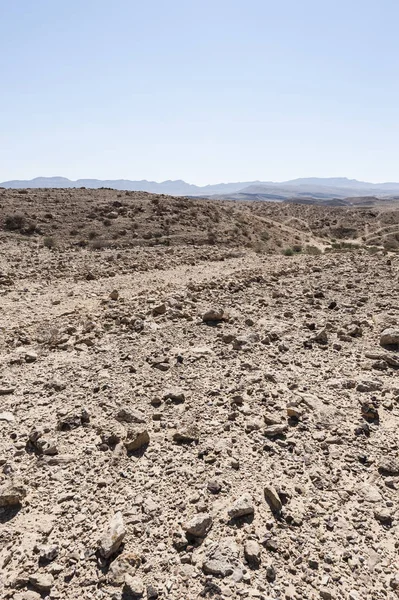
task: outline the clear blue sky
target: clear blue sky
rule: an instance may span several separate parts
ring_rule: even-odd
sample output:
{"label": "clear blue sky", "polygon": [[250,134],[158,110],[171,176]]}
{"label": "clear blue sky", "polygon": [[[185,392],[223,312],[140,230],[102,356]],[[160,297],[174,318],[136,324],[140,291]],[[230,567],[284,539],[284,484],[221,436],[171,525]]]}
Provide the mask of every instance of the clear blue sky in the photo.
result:
{"label": "clear blue sky", "polygon": [[0,180],[58,175],[74,178],[84,177],[164,180],[181,178],[199,184],[227,181],[270,180],[278,181],[303,176],[345,176],[377,182],[399,180],[399,0],[0,0]]}

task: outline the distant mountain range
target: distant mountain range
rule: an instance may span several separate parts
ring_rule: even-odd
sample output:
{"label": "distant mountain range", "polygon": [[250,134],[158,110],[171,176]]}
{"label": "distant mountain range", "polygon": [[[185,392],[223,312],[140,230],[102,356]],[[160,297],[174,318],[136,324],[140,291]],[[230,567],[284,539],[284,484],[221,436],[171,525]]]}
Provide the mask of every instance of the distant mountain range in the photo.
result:
{"label": "distant mountain range", "polygon": [[324,200],[360,196],[391,197],[399,194],[399,183],[392,182],[376,184],[344,178],[301,178],[278,183],[257,181],[249,182],[222,183],[213,185],[199,186],[187,183],[183,180],[165,181],[160,183],[148,181],[81,179],[73,181],[63,177],[40,177],[30,180],[16,180],[0,183],[0,187],[11,188],[74,188],[78,187],[95,188],[105,187],[121,190],[143,191],[153,193],[180,196],[217,196],[227,198],[234,197],[257,198],[265,200],[284,200],[292,198],[306,198]]}

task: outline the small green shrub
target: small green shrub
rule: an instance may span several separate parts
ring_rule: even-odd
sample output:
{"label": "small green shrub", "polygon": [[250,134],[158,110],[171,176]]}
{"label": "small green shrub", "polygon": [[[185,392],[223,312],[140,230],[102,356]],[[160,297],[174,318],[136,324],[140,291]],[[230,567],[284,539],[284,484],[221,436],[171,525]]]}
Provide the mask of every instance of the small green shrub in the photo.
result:
{"label": "small green shrub", "polygon": [[294,250],[291,248],[286,248],[285,250],[284,248],[283,255],[288,256],[293,256],[294,254]]}
{"label": "small green shrub", "polygon": [[55,238],[51,236],[45,236],[43,240],[43,244],[46,248],[53,249],[56,247],[57,247],[57,242]]}

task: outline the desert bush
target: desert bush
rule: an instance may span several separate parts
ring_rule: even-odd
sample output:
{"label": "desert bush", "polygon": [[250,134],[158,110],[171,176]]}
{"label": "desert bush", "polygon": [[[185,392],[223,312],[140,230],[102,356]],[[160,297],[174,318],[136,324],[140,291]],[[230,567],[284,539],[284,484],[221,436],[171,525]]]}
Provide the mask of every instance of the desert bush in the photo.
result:
{"label": "desert bush", "polygon": [[16,214],[9,215],[5,218],[5,222],[4,223],[5,229],[12,231],[19,230],[20,230],[24,227],[26,223],[26,219],[25,216],[19,213],[14,213]]}
{"label": "desert bush", "polygon": [[288,256],[293,256],[294,254],[294,250],[291,248],[289,247],[283,250],[283,255]]}
{"label": "desert bush", "polygon": [[309,255],[313,255],[314,256],[322,254],[322,253],[321,249],[316,246],[312,245],[308,245],[306,246],[305,247],[304,252]]}
{"label": "desert bush", "polygon": [[90,247],[95,250],[100,250],[108,247],[112,245],[109,241],[102,239],[96,239],[91,243]]}
{"label": "desert bush", "polygon": [[45,236],[43,240],[43,244],[46,248],[53,249],[56,247],[57,247],[57,242],[55,238],[51,236]]}
{"label": "desert bush", "polygon": [[262,231],[260,235],[261,240],[264,241],[268,241],[270,239],[270,235],[268,231]]}
{"label": "desert bush", "polygon": [[88,234],[88,236],[89,240],[93,240],[98,237],[98,232],[94,231],[96,230],[91,230]]}
{"label": "desert bush", "polygon": [[298,253],[302,252],[302,246],[298,244],[295,244],[292,248],[292,249],[294,253]]}

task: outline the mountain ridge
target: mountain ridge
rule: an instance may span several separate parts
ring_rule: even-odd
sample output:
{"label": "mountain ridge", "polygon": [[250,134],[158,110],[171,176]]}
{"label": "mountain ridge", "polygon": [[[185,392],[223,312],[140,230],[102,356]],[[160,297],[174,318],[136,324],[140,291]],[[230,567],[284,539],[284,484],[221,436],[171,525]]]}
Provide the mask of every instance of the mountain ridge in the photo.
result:
{"label": "mountain ridge", "polygon": [[14,189],[27,188],[74,188],[85,187],[95,189],[105,187],[119,190],[134,191],[182,196],[203,196],[224,195],[243,193],[249,195],[269,194],[274,199],[289,198],[298,194],[305,195],[315,198],[340,198],[353,196],[362,191],[362,195],[388,196],[399,193],[399,182],[370,183],[342,177],[319,178],[315,177],[294,179],[283,182],[260,181],[219,183],[202,186],[188,183],[183,180],[169,180],[158,182],[145,180],[111,179],[104,180],[92,178],[83,178],[74,181],[61,176],[53,177],[37,177],[30,180],[11,180],[0,183],[1,187]]}

